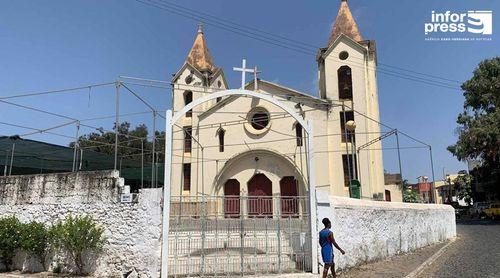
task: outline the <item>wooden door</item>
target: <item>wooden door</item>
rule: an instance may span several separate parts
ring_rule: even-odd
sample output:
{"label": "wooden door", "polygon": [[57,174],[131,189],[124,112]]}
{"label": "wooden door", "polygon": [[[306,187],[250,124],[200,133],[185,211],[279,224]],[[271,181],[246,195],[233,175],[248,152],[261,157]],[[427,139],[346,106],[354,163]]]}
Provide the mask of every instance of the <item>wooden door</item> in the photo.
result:
{"label": "wooden door", "polygon": [[272,216],[273,209],[272,202],[272,182],[263,174],[256,174],[249,180],[248,185],[248,212],[249,216],[254,216],[261,217]]}
{"label": "wooden door", "polygon": [[224,213],[225,217],[238,218],[240,215],[240,183],[235,179],[228,179],[224,185]]}
{"label": "wooden door", "polygon": [[292,176],[285,176],[280,181],[280,190],[281,198],[280,202],[281,206],[281,213],[282,217],[290,217],[288,216],[297,217],[298,215],[299,207],[298,194],[298,187],[297,180]]}
{"label": "wooden door", "polygon": [[391,194],[389,190],[385,190],[385,201],[391,202]]}

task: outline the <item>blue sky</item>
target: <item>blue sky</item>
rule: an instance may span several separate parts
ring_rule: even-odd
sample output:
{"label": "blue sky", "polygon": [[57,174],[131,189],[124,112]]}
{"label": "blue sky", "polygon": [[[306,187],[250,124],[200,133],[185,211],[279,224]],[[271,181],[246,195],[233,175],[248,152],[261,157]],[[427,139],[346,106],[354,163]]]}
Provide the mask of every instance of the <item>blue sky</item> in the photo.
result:
{"label": "blue sky", "polygon": [[[0,12],[0,95],[4,96],[27,92],[63,88],[112,81],[121,75],[168,80],[182,64],[195,36],[197,22],[132,0],[80,1],[21,1],[2,1]],[[353,0],[348,3],[357,21],[363,38],[377,40],[378,62],[461,81],[467,80],[478,63],[482,60],[499,54],[498,21],[499,2],[455,0],[445,1],[387,1]],[[448,173],[466,168],[446,151],[446,147],[455,141],[456,116],[462,110],[463,96],[460,92],[379,74],[378,80],[381,120],[433,145],[436,178],[440,178],[444,167]],[[198,9],[209,14],[317,46],[325,46],[332,22],[335,18],[340,1],[209,1],[186,0],[177,2],[192,9]],[[239,76],[230,69],[245,57],[251,66],[256,65],[263,70],[261,78],[316,95],[316,75],[317,67],[314,57],[270,45],[207,25],[204,32],[215,63],[224,68],[231,87],[238,87]],[[423,26],[429,19],[432,10],[462,12],[470,10],[493,10],[493,33],[491,41],[471,42],[430,42],[424,40]],[[73,93],[11,100],[17,103],[34,106],[81,119],[114,114],[114,87],[105,87]],[[0,104],[0,121],[40,128],[45,128],[66,122],[66,120]],[[402,152],[404,176],[412,182],[419,175],[430,175],[428,152],[424,149],[409,149]],[[170,90],[138,89],[144,97],[155,104],[158,109],[166,109],[170,104]],[[128,95],[121,99],[121,113],[148,111],[145,107]],[[385,167],[390,172],[397,171],[395,151],[384,151]],[[67,144],[69,139],[46,134],[28,137],[59,144]],[[0,125],[0,135],[21,134],[27,130]],[[150,115],[125,118],[135,124],[142,122],[151,123]],[[112,127],[112,120],[87,122],[97,126]],[[60,134],[74,135],[74,126],[56,130]],[[406,139],[400,139],[402,146],[416,146]],[[394,147],[394,139],[384,142],[384,147]]]}

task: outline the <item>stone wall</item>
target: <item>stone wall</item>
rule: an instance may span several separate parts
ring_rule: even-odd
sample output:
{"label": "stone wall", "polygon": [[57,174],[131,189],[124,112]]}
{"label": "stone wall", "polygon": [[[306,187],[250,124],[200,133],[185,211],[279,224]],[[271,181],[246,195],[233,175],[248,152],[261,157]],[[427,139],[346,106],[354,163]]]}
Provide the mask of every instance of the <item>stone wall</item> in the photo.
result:
{"label": "stone wall", "polygon": [[332,221],[332,230],[338,244],[346,251],[346,255],[342,256],[339,251],[335,250],[335,261],[337,269],[345,269],[366,262],[385,258],[403,252],[407,252],[435,243],[445,241],[456,236],[455,214],[453,208],[447,205],[417,204],[361,200],[342,197],[327,196],[318,191],[318,229],[324,228],[321,220],[326,216]]}
{"label": "stone wall", "polygon": [[[138,201],[134,203],[120,203],[119,196],[121,190],[119,186],[122,181],[116,171],[97,171],[89,172],[67,173],[0,177],[0,217],[4,216],[15,215],[23,222],[35,220],[50,225],[70,214],[75,215],[92,215],[97,222],[104,227],[107,242],[103,252],[89,268],[97,277],[119,277],[128,272],[136,273],[141,277],[157,277],[160,269],[161,201],[162,189],[145,189],[140,191]],[[17,254],[15,262],[17,269],[32,270],[37,268],[21,254]],[[50,255],[49,262],[57,259],[61,254]],[[66,267],[71,268],[68,261]]]}

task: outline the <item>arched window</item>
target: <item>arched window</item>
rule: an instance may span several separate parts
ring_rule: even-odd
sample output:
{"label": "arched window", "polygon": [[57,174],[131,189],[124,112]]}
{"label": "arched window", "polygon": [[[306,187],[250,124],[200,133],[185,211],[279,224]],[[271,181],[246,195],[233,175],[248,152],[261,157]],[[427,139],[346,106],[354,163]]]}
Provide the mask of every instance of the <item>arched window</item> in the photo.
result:
{"label": "arched window", "polygon": [[296,137],[296,145],[299,146],[303,146],[303,129],[301,125],[297,122],[295,125]]}
{"label": "arched window", "polygon": [[224,142],[225,130],[221,128],[219,128],[219,130],[217,132],[218,137],[219,141],[219,152],[224,152]]}
{"label": "arched window", "polygon": [[[185,91],[184,94],[184,104],[185,106],[192,102],[193,100],[193,95],[192,91]],[[192,110],[188,110],[190,111],[186,112],[186,117],[192,117]]]}
{"label": "arched window", "polygon": [[339,99],[344,99],[352,100],[352,79],[351,68],[347,66],[343,66],[338,69],[338,81]]}

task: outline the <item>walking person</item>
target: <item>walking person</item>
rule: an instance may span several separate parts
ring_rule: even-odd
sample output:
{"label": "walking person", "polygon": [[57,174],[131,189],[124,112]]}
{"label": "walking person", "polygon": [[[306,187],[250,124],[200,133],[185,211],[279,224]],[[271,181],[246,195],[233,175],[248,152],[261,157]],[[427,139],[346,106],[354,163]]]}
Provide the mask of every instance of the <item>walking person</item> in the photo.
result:
{"label": "walking person", "polygon": [[333,233],[330,229],[331,229],[331,223],[328,218],[324,218],[321,222],[325,225],[324,229],[319,232],[319,243],[321,247],[321,253],[324,264],[323,278],[327,278],[328,270],[331,269],[332,276],[336,278],[334,259],[334,253],[333,246],[338,249],[343,256],[346,252],[341,248],[339,246],[335,241]]}

